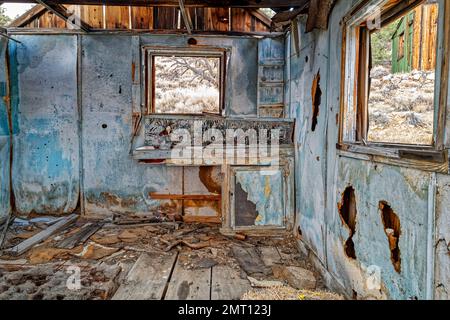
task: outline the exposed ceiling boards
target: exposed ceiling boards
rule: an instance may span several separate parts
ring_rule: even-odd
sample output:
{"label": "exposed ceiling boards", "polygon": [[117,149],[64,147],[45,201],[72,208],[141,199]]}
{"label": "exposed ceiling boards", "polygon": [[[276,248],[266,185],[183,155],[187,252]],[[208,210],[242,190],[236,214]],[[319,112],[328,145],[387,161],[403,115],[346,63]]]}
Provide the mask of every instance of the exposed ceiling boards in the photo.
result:
{"label": "exposed ceiling boards", "polygon": [[[260,13],[254,8],[272,8],[278,13],[272,18],[272,24],[273,30],[279,30],[290,24],[290,21],[300,14],[304,14],[308,13],[307,30],[309,32],[316,28],[321,29],[326,29],[328,25],[328,17],[336,0],[226,0],[222,1],[210,0],[184,0],[180,2],[180,0],[112,0],[107,1],[99,0],[64,0],[60,1],[52,0],[14,0],[5,2],[28,3],[38,3],[42,5],[47,9],[53,12],[64,19],[64,10],[58,10],[64,8],[62,4],[75,5],[101,5],[122,6],[120,5],[163,7],[180,7],[180,3],[183,8],[183,13],[187,12],[184,8],[195,7],[232,7],[247,8],[247,10],[253,10],[255,15]],[[35,7],[17,20],[23,21],[24,20],[30,20],[40,9]],[[82,25],[81,29],[88,31],[88,25]],[[12,26],[17,27],[24,24],[15,22]],[[183,19],[189,21],[188,15],[183,15]],[[267,23],[271,22],[267,16]]]}

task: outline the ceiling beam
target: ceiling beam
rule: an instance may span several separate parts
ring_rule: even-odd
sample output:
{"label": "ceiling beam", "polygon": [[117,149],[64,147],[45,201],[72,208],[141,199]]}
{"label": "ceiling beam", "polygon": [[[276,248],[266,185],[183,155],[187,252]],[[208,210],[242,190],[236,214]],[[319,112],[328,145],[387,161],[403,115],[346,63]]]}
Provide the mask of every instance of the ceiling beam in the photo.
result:
{"label": "ceiling beam", "polygon": [[244,9],[248,12],[253,16],[258,19],[265,25],[270,28],[272,24],[272,20],[264,13],[258,9],[248,8],[249,9]]}
{"label": "ceiling beam", "polygon": [[81,20],[81,17],[74,16],[74,14],[69,12],[68,11],[63,5],[59,4],[53,4],[46,0],[36,0],[36,1],[48,10],[52,12],[67,23],[78,29],[82,29],[85,33],[90,31],[90,27],[85,22]]}
{"label": "ceiling beam", "polygon": [[[303,4],[306,0],[184,0],[185,7],[229,7],[252,8],[270,8],[274,7],[279,8],[283,7],[286,8],[295,7]],[[46,0],[45,2],[50,5],[66,4],[79,5],[99,5],[104,4],[116,6],[116,5],[133,6],[160,6],[179,7],[179,0],[102,0]],[[39,3],[39,0],[12,0],[10,1],[2,1],[8,3]]]}
{"label": "ceiling beam", "polygon": [[179,0],[180,12],[181,10],[182,17],[184,21],[188,34],[192,34],[192,28],[193,30],[192,21],[189,13],[186,9],[184,3],[185,0]]}
{"label": "ceiling beam", "polygon": [[3,37],[4,37],[15,42],[20,43],[21,43],[21,42],[9,36],[7,32],[7,29],[6,29],[2,27],[0,27],[0,36]]}
{"label": "ceiling beam", "polygon": [[36,5],[31,9],[26,12],[22,15],[15,19],[9,24],[8,23],[8,27],[24,27],[35,19],[38,18],[48,10],[44,7],[40,5]]}
{"label": "ceiling beam", "polygon": [[325,30],[328,28],[328,23],[329,17],[336,0],[311,0],[309,6],[308,17],[306,25],[306,33],[311,32],[314,28]]}

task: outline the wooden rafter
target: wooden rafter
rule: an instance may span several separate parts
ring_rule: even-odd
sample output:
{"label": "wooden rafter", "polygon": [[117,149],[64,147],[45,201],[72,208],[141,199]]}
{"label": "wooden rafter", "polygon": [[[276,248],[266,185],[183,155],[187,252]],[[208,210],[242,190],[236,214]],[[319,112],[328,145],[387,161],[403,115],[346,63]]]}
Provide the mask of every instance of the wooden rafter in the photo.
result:
{"label": "wooden rafter", "polygon": [[270,28],[272,23],[272,20],[265,14],[260,10],[258,9],[248,8],[250,9],[246,9],[246,11],[263,23],[265,25]]}
{"label": "wooden rafter", "polygon": [[[185,0],[185,7],[229,7],[252,8],[270,8],[274,7],[278,8],[295,7],[300,5],[306,1],[302,0],[245,0],[247,1],[239,0]],[[123,5],[127,6],[131,5],[136,6],[154,6],[179,7],[179,0],[108,0],[106,4],[114,6],[119,6]],[[105,0],[46,0],[46,3],[53,5],[58,4],[85,5],[98,5],[105,4]],[[38,0],[13,0],[9,1],[3,1],[5,2],[28,3],[38,3]]]}
{"label": "wooden rafter", "polygon": [[337,0],[311,0],[309,6],[308,18],[306,26],[306,32],[311,32],[314,28],[323,29],[328,29],[328,19],[332,9],[336,1]]}
{"label": "wooden rafter", "polygon": [[42,15],[47,11],[47,9],[41,5],[35,5],[35,6],[14,20],[7,26],[10,27],[21,27],[25,26]]}
{"label": "wooden rafter", "polygon": [[84,32],[88,32],[90,31],[90,27],[83,21],[82,21],[80,17],[77,17],[78,21],[73,21],[72,16],[72,14],[67,11],[67,8],[60,4],[53,4],[49,2],[51,1],[37,0],[35,1],[37,2],[48,10],[52,12],[57,16],[65,21],[69,24],[84,31]]}
{"label": "wooden rafter", "polygon": [[179,4],[182,17],[184,21],[188,34],[192,34],[192,28],[193,30],[192,21],[189,12],[186,10],[184,2],[186,1],[184,0],[179,0]]}
{"label": "wooden rafter", "polygon": [[15,42],[20,43],[21,43],[21,42],[9,36],[8,37],[7,30],[5,28],[1,27],[0,28],[0,36],[3,37],[4,37]]}

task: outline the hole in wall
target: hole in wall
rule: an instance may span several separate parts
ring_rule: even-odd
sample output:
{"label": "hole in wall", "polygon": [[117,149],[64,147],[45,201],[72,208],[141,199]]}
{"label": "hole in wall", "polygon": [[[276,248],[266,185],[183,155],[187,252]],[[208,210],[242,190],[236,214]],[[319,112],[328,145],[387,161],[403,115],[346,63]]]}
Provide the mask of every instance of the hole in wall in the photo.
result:
{"label": "hole in wall", "polygon": [[297,235],[297,239],[302,239],[303,235],[302,231],[300,226],[298,226],[296,230],[297,232],[296,237]]}
{"label": "hole in wall", "polygon": [[352,291],[352,296],[353,300],[358,300],[358,295],[357,291],[353,290]]}
{"label": "hole in wall", "polygon": [[309,59],[309,57],[307,55],[305,58],[305,62],[308,63]]}
{"label": "hole in wall", "polygon": [[313,81],[312,90],[311,88],[313,114],[312,115],[312,125],[311,130],[314,132],[316,129],[318,123],[318,119],[320,108],[322,92],[320,86],[320,69]]}
{"label": "hole in wall", "polygon": [[105,129],[108,127],[107,124],[102,124],[102,128]]}
{"label": "hole in wall", "polygon": [[391,207],[387,202],[381,201],[379,204],[379,208],[381,212],[381,216],[385,231],[388,238],[389,246],[391,253],[391,260],[393,265],[396,272],[400,273],[401,269],[401,261],[399,245],[399,240],[401,233],[401,229],[400,220]]}
{"label": "hole in wall", "polygon": [[197,45],[197,40],[194,38],[189,38],[187,42],[189,45]]}
{"label": "hole in wall", "polygon": [[341,202],[338,206],[338,210],[342,220],[344,224],[349,228],[350,234],[344,245],[344,248],[346,256],[352,259],[356,259],[356,255],[354,247],[353,237],[355,233],[356,229],[356,218],[357,214],[356,201],[355,191],[353,187],[349,186],[343,193]]}

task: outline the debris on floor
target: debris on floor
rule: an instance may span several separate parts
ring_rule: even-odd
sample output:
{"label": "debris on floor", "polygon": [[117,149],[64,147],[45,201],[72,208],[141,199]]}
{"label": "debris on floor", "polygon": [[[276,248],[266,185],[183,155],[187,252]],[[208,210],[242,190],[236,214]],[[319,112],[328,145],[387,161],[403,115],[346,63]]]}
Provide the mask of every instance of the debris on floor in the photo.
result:
{"label": "debris on floor", "polygon": [[242,300],[266,300],[270,301],[279,300],[344,300],[343,297],[334,293],[323,291],[319,291],[297,290],[287,286],[278,286],[262,289],[254,289],[246,293],[242,296]]}
{"label": "debris on floor", "polygon": [[[277,237],[231,237],[220,234],[218,225],[208,224],[182,224],[178,222],[149,222],[144,219],[124,224],[106,221],[94,222],[78,218],[76,222],[65,219],[32,220],[22,219],[11,225],[6,236],[4,250],[0,258],[0,299],[215,299],[255,299],[261,296],[271,299],[296,299],[300,296],[306,299],[335,299],[333,295],[322,293],[325,289],[320,278],[308,262],[297,250],[295,236],[283,232]],[[80,283],[79,288],[70,284],[77,276]],[[26,249],[17,251],[10,248],[24,247],[23,242],[28,242]],[[35,240],[41,233],[46,235]]]}

